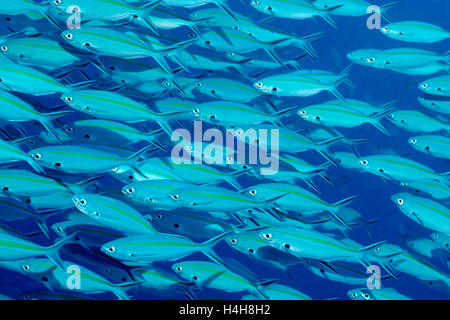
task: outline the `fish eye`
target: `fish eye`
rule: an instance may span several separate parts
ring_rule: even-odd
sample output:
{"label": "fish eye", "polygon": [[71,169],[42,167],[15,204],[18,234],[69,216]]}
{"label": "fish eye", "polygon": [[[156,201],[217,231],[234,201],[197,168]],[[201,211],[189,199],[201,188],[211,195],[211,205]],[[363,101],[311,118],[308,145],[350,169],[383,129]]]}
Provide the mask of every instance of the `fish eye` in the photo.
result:
{"label": "fish eye", "polygon": [[390,30],[388,29],[390,28],[386,27],[381,29],[383,30],[381,31],[386,32]]}
{"label": "fish eye", "polygon": [[256,82],[256,86],[260,88],[263,87],[263,83],[262,82],[258,82],[257,84]]}
{"label": "fish eye", "polygon": [[30,266],[28,265],[23,265],[22,268],[25,272],[26,271],[30,270]]}
{"label": "fish eye", "polygon": [[299,111],[299,114],[304,115],[308,114],[307,113],[307,111],[303,110]]}
{"label": "fish eye", "polygon": [[427,83],[424,83],[420,85],[420,87],[425,89],[426,87],[427,89],[428,85]]}
{"label": "fish eye", "polygon": [[106,248],[107,251],[111,253],[115,252],[116,248],[115,250],[115,247],[109,247],[111,248]]}
{"label": "fish eye", "polygon": [[231,52],[230,51],[229,56],[233,57],[234,55],[235,57],[235,53]]}
{"label": "fish eye", "polygon": [[202,83],[196,83],[197,88],[198,87],[201,87],[202,85]]}
{"label": "fish eye", "polygon": [[367,294],[363,294],[363,297],[367,300],[371,297]]}
{"label": "fish eye", "polygon": [[232,239],[229,241],[233,244],[236,244],[237,242],[237,240],[236,239]]}
{"label": "fish eye", "polygon": [[382,249],[380,247],[376,247],[378,248],[374,248],[376,249],[373,251],[378,252]]}
{"label": "fish eye", "polygon": [[412,139],[410,140],[412,144],[415,144],[419,141],[416,139]]}
{"label": "fish eye", "polygon": [[129,194],[134,194],[135,190],[134,188],[130,188],[126,190]]}
{"label": "fish eye", "polygon": [[91,43],[87,42],[83,43],[82,45],[86,47],[90,47],[91,45]]}
{"label": "fish eye", "polygon": [[267,239],[271,239],[272,237],[273,236],[269,233],[267,234],[263,234],[263,237]]}
{"label": "fish eye", "polygon": [[176,266],[176,271],[179,272],[181,272],[183,270],[181,266],[177,267]]}
{"label": "fish eye", "polygon": [[171,195],[171,198],[175,200],[178,200],[179,199],[179,195]]}
{"label": "fish eye", "polygon": [[274,9],[270,6],[266,8],[267,10],[272,11]]}
{"label": "fish eye", "polygon": [[197,108],[193,110],[193,113],[196,114],[200,113],[200,109]]}
{"label": "fish eye", "polygon": [[77,202],[79,202],[79,204],[84,205],[88,202],[84,199],[81,199]]}
{"label": "fish eye", "polygon": [[66,36],[65,37],[70,40],[73,39],[73,34],[69,33],[68,33],[64,35]]}
{"label": "fish eye", "polygon": [[353,293],[352,296],[353,297],[355,298],[359,296],[358,295],[357,293]]}
{"label": "fish eye", "polygon": [[73,98],[68,96],[63,98],[68,102],[72,102],[73,100]]}
{"label": "fish eye", "polygon": [[38,154],[33,154],[32,157],[36,160],[37,160],[41,159],[42,155],[41,157],[41,154],[40,154],[36,153]]}
{"label": "fish eye", "polygon": [[65,129],[66,131],[71,133],[72,132],[75,130],[71,127],[66,127]]}
{"label": "fish eye", "polygon": [[377,59],[373,58],[369,58],[368,57],[367,62],[373,62]]}
{"label": "fish eye", "polygon": [[234,26],[233,29],[238,30],[240,30],[240,27],[238,26]]}
{"label": "fish eye", "polygon": [[366,160],[363,160],[359,162],[364,166],[366,166],[370,163]]}
{"label": "fish eye", "polygon": [[164,81],[163,84],[163,86],[168,87],[170,87],[170,82],[168,81]]}
{"label": "fish eye", "polygon": [[56,230],[57,232],[61,232],[64,230],[60,227],[57,227]]}
{"label": "fish eye", "polygon": [[249,193],[251,195],[256,195],[257,194],[257,190],[253,189],[254,190],[250,190]]}
{"label": "fish eye", "polygon": [[60,5],[62,1],[63,0],[56,0],[52,2],[56,5]]}
{"label": "fish eye", "polygon": [[402,199],[398,199],[397,202],[400,206],[404,204],[404,200]]}
{"label": "fish eye", "polygon": [[1,49],[4,53],[5,52],[8,50],[8,47],[6,46],[2,46]]}
{"label": "fish eye", "polygon": [[257,6],[261,3],[260,2],[259,0],[254,0],[253,2],[252,0],[252,5]]}

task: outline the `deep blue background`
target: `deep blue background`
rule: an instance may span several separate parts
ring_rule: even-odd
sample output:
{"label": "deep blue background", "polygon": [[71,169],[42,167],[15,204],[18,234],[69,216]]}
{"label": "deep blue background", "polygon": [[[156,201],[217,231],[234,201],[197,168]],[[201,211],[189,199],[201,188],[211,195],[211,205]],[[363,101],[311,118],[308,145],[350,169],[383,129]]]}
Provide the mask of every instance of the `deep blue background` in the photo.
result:
{"label": "deep blue background", "polygon": [[[333,187],[319,180],[316,181],[324,199],[331,202],[356,194],[361,195],[350,205],[368,219],[377,217],[381,220],[372,226],[374,240],[369,239],[366,230],[357,230],[351,233],[351,239],[364,244],[384,240],[404,246],[399,226],[403,225],[419,236],[429,237],[430,232],[420,227],[399,212],[390,199],[391,195],[405,190],[394,183],[386,183],[377,177],[340,168],[332,167],[327,173],[332,177],[338,177],[346,181]],[[317,62],[306,59],[301,60],[302,67],[328,70],[339,72],[349,64],[345,54],[353,50],[365,48],[385,49],[399,47],[415,47],[443,53],[449,50],[449,39],[432,45],[401,42],[385,37],[377,30],[369,30],[366,26],[366,17],[354,17],[332,16],[339,28],[335,29],[321,19],[300,21],[281,19],[275,19],[270,23],[288,31],[293,31],[298,35],[307,35],[320,31],[326,31],[324,38],[313,45],[319,55]],[[352,88],[344,84],[339,88],[345,97],[362,100],[380,105],[392,100],[397,100],[395,107],[401,109],[415,109],[432,116],[439,115],[419,105],[416,98],[422,94],[416,86],[428,76],[411,76],[383,70],[354,65],[350,73],[350,78],[356,87]],[[290,272],[292,278],[288,279],[282,272],[262,267],[231,250],[225,243],[220,243],[215,249],[221,255],[237,258],[262,278],[280,278],[279,283],[291,286],[316,299],[338,298],[347,299],[347,291],[355,287],[336,282],[328,281],[308,272],[301,266],[293,268]],[[428,165],[438,172],[449,172],[449,162],[428,156],[415,150],[407,143],[412,134],[397,128],[388,121],[383,120],[383,124],[393,136],[387,137],[371,126],[366,125],[350,130],[339,130],[349,138],[369,138],[370,142],[358,146],[358,151],[362,155],[392,151]],[[450,1],[432,0],[425,1],[415,0],[400,0],[398,6],[391,8],[388,13],[393,21],[414,20],[429,22],[450,30]],[[446,295],[428,288],[412,277],[404,274],[397,280],[386,280],[382,286],[391,287],[412,298],[419,299],[449,299]],[[38,283],[12,272],[0,270],[0,292],[19,298],[21,292],[25,289],[39,288]],[[214,290],[205,290],[196,294],[199,299],[239,299],[243,294],[229,294]],[[243,7],[240,1],[228,1],[233,9],[245,15],[254,15],[255,19],[264,17],[249,6]],[[294,101],[299,105],[330,100],[329,94],[324,93],[309,99],[302,99]],[[136,298],[152,298],[157,299],[162,297],[144,294],[132,289],[129,293]],[[188,259],[205,259],[201,254],[189,257]],[[439,261],[432,261],[444,271],[448,273]],[[96,297],[113,298],[108,293]],[[323,160],[315,156],[309,155],[318,162]],[[182,296],[173,296],[168,298],[182,298]],[[382,4],[380,0],[375,4]]]}

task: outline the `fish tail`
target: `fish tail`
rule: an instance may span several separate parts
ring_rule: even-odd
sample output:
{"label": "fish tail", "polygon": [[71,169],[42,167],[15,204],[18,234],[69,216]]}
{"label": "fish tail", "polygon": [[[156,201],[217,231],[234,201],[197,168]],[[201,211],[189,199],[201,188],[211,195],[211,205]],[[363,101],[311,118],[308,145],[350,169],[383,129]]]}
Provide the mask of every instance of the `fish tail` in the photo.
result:
{"label": "fish tail", "polygon": [[342,77],[348,77],[350,70],[353,66],[354,64],[352,63],[350,64],[343,70],[339,73],[339,76]]}
{"label": "fish tail", "polygon": [[53,119],[51,118],[47,118],[40,121],[41,124],[50,135],[52,135],[57,141],[62,142],[62,141],[58,134],[53,126],[52,121]]}
{"label": "fish tail", "polygon": [[66,85],[66,91],[65,89],[63,93],[65,93],[74,89],[82,89],[88,87],[93,83],[96,81],[94,80],[86,80],[88,81],[84,81],[72,84]]}
{"label": "fish tail", "polygon": [[38,164],[33,160],[31,159],[27,159],[26,161],[36,173],[40,174],[44,174],[45,172],[45,170]]}
{"label": "fish tail", "polygon": [[392,111],[391,106],[397,102],[399,100],[394,100],[390,101],[381,106],[380,108],[384,110],[388,110],[388,108],[391,112]]}
{"label": "fish tail", "polygon": [[203,247],[207,247],[210,248],[217,244],[220,241],[233,232],[229,231],[224,233],[223,233],[216,236],[208,240],[201,243],[202,248]]}
{"label": "fish tail", "polygon": [[343,140],[344,138],[344,136],[340,135],[329,139],[324,140],[318,143],[318,145],[326,147],[328,147],[338,142]]}
{"label": "fish tail", "polygon": [[346,98],[338,91],[337,87],[342,83],[347,81],[347,77],[345,75],[338,80],[331,84],[327,90],[334,96],[338,99],[342,101],[346,101]]}
{"label": "fish tail", "polygon": [[141,9],[143,9],[143,19],[144,23],[151,31],[157,35],[159,35],[159,33],[157,31],[157,30],[153,24],[150,19],[147,18],[150,14],[153,9],[160,4],[162,0],[158,0],[156,1],[147,3],[139,7]]}
{"label": "fish tail", "polygon": [[164,57],[160,57],[156,55],[153,55],[152,57],[160,66],[165,72],[171,75],[173,74],[173,72]]}
{"label": "fish tail", "polygon": [[255,295],[263,299],[268,300],[269,300],[269,298],[264,292],[264,288],[269,285],[275,283],[279,281],[278,279],[273,279],[269,280],[263,280],[258,282],[254,285],[255,287],[255,289],[251,290],[249,290],[250,293]]}
{"label": "fish tail", "polygon": [[189,67],[185,65],[185,63],[177,56],[176,55],[176,51],[175,54],[169,53],[167,56],[180,66],[182,70],[188,73],[190,72]]}
{"label": "fish tail", "polygon": [[[312,44],[318,41],[323,38],[325,32],[319,32],[300,38],[301,39],[293,38],[292,38],[287,41],[289,44],[296,45],[300,48],[302,48],[307,54],[309,56],[314,60],[318,58],[318,55],[316,51],[313,47]],[[304,58],[304,55],[301,55],[300,58]],[[299,60],[299,58],[295,58],[294,60]]]}
{"label": "fish tail", "polygon": [[390,23],[392,21],[388,15],[387,15],[385,11],[386,11],[390,8],[397,5],[399,3],[397,2],[393,2],[383,5],[380,6],[381,14],[381,15],[384,19]]}
{"label": "fish tail", "polygon": [[320,191],[316,185],[314,183],[312,179],[305,178],[301,178],[302,181],[306,184],[313,190],[318,193],[320,193]]}
{"label": "fish tail", "polygon": [[320,10],[320,17],[321,17],[328,23],[332,26],[337,29],[337,26],[335,22],[331,17],[330,14],[332,14],[332,10],[333,11],[343,6],[344,5],[338,5],[331,8]]}
{"label": "fish tail", "polygon": [[73,238],[77,233],[78,232],[74,232],[74,233],[65,238],[46,248],[46,252],[45,254],[52,262],[62,270],[65,270],[63,264],[63,263],[59,255],[59,250],[65,245],[71,243]]}
{"label": "fish tail", "polygon": [[373,233],[370,226],[375,223],[379,221],[379,219],[364,220],[364,218],[362,221],[365,227],[370,238],[373,239]]}
{"label": "fish tail", "polygon": [[159,36],[157,29],[149,18],[145,17],[146,15],[147,17],[147,13],[145,13],[145,15],[142,20],[145,26],[152,31],[155,35]]}
{"label": "fish tail", "polygon": [[213,3],[217,6],[223,11],[235,20],[238,21],[239,21],[236,17],[234,13],[232,11],[227,4],[226,5],[224,1],[217,0],[219,1],[212,1],[212,3]]}
{"label": "fish tail", "polygon": [[323,12],[320,16],[321,17],[329,24],[336,29],[337,29],[337,26],[335,22],[327,12]]}
{"label": "fish tail", "polygon": [[35,215],[33,215],[33,219],[39,227],[44,235],[49,239],[51,239],[50,234],[50,232],[44,220],[41,218]]}
{"label": "fish tail", "polygon": [[121,288],[116,288],[118,289],[114,289],[112,292],[118,299],[119,300],[130,300],[130,298],[125,290]]}
{"label": "fish tail", "polygon": [[277,54],[274,50],[273,48],[264,48],[264,50],[271,59],[282,66],[284,66],[283,62],[280,59]]}
{"label": "fish tail", "polygon": [[312,46],[314,43],[322,39],[325,33],[325,32],[321,31],[323,32],[319,32],[303,37],[302,38],[302,47],[310,56],[314,57],[318,57],[318,56],[315,50]]}
{"label": "fish tail", "polygon": [[279,120],[284,117],[289,116],[287,115],[298,108],[299,107],[291,107],[275,112],[270,115],[278,120]]}
{"label": "fish tail", "polygon": [[252,81],[252,78],[244,68],[241,67],[243,66],[238,65],[234,65],[233,68],[234,68],[244,76],[247,80]]}
{"label": "fish tail", "polygon": [[80,181],[76,183],[70,184],[66,184],[66,185],[73,193],[84,192],[85,192],[86,187],[90,184],[99,180],[104,176],[101,175],[99,176],[93,177]]}
{"label": "fish tail", "polygon": [[128,295],[126,291],[142,283],[142,281],[132,281],[130,282],[126,282],[112,285],[112,290],[111,292],[116,295],[119,300],[130,300],[130,296]]}
{"label": "fish tail", "polygon": [[146,146],[134,153],[125,159],[128,161],[131,161],[136,159],[148,151],[150,151],[148,150],[154,146],[150,144],[151,145]]}
{"label": "fish tail", "polygon": [[228,183],[237,190],[238,190],[242,189],[241,185],[236,181],[235,180],[233,177],[227,177],[226,176],[225,181]]}
{"label": "fish tail", "polygon": [[356,198],[359,196],[352,196],[350,197],[349,197],[332,204],[332,208],[329,211],[332,215],[335,220],[351,230],[352,229],[350,225],[339,215],[339,210],[344,207],[346,206]]}
{"label": "fish tail", "polygon": [[338,210],[341,209],[346,206],[351,202],[357,198],[359,196],[355,195],[354,195],[339,201],[333,204],[332,206]]}
{"label": "fish tail", "polygon": [[450,185],[450,180],[449,182],[450,176],[450,172],[446,172],[438,175],[438,178],[439,182],[443,184],[444,186],[449,187]]}
{"label": "fish tail", "polygon": [[173,131],[168,121],[167,120],[160,117],[156,122],[158,123],[158,124],[163,130],[167,135],[171,136]]}
{"label": "fish tail", "polygon": [[447,63],[450,63],[450,50],[448,51],[444,54],[444,58]]}

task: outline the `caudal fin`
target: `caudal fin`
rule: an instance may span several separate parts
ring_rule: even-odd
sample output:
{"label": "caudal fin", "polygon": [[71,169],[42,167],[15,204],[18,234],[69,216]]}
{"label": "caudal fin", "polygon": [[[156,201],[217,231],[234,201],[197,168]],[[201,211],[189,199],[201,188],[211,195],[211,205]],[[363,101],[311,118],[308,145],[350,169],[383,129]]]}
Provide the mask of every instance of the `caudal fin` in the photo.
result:
{"label": "caudal fin", "polygon": [[393,2],[380,6],[381,14],[382,17],[389,22],[392,22],[388,15],[386,13],[387,10],[392,7],[397,5],[399,3],[397,2]]}
{"label": "caudal fin", "polygon": [[76,232],[49,247],[46,248],[45,255],[62,270],[65,270],[63,264],[63,263],[59,255],[59,250],[65,245],[72,242],[72,238],[78,233]]}

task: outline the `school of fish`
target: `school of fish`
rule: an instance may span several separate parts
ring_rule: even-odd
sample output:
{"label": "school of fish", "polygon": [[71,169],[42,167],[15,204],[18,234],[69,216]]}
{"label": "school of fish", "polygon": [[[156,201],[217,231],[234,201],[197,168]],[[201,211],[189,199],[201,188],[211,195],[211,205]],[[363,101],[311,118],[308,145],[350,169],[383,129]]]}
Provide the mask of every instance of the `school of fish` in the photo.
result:
{"label": "school of fish", "polygon": [[[407,1],[378,4],[381,28],[372,32],[395,40],[397,45],[383,50],[374,39],[368,39],[366,48],[339,53],[349,66],[336,70],[321,68],[318,60],[329,53],[314,48],[344,19],[360,19],[364,29],[371,4],[363,0],[45,0],[0,0],[0,135],[0,269],[9,274],[10,283],[0,283],[0,299],[139,299],[148,294],[155,299],[225,298],[251,300],[307,300],[316,299],[403,300],[426,297],[409,296],[397,283],[406,277],[416,286],[450,297],[449,245],[450,241],[450,123],[450,53],[414,48],[423,44],[448,43],[450,27],[423,21],[397,21],[387,13],[394,6],[407,6]],[[183,143],[181,150],[204,161],[177,164],[170,153],[178,143],[171,138],[177,128],[192,132],[194,121],[201,121],[205,128],[234,129],[235,138],[251,146],[260,144],[260,139],[246,140],[245,129],[278,131],[278,168],[269,174],[261,174],[261,164],[235,162],[236,149],[228,150],[220,163],[205,163],[213,157],[210,144]],[[361,84],[352,80],[353,69],[370,67],[398,73],[424,93],[414,106],[399,105],[395,96],[376,102],[359,100],[346,93],[356,91]],[[397,216],[399,242],[387,241],[382,233],[371,230],[388,222],[369,209],[381,195],[364,193],[366,179],[381,189],[393,188],[399,192],[390,194],[389,216]],[[386,148],[366,149],[372,139],[357,135],[364,130],[380,136]],[[397,131],[410,137],[401,142],[408,152],[396,152],[393,143]],[[341,191],[352,175],[360,186],[361,194]],[[341,289],[319,295],[311,287],[328,285]],[[306,20],[316,20],[316,30],[296,28]],[[304,68],[307,59],[318,68]],[[412,160],[422,155],[427,162]],[[438,171],[432,161],[441,164]]]}

